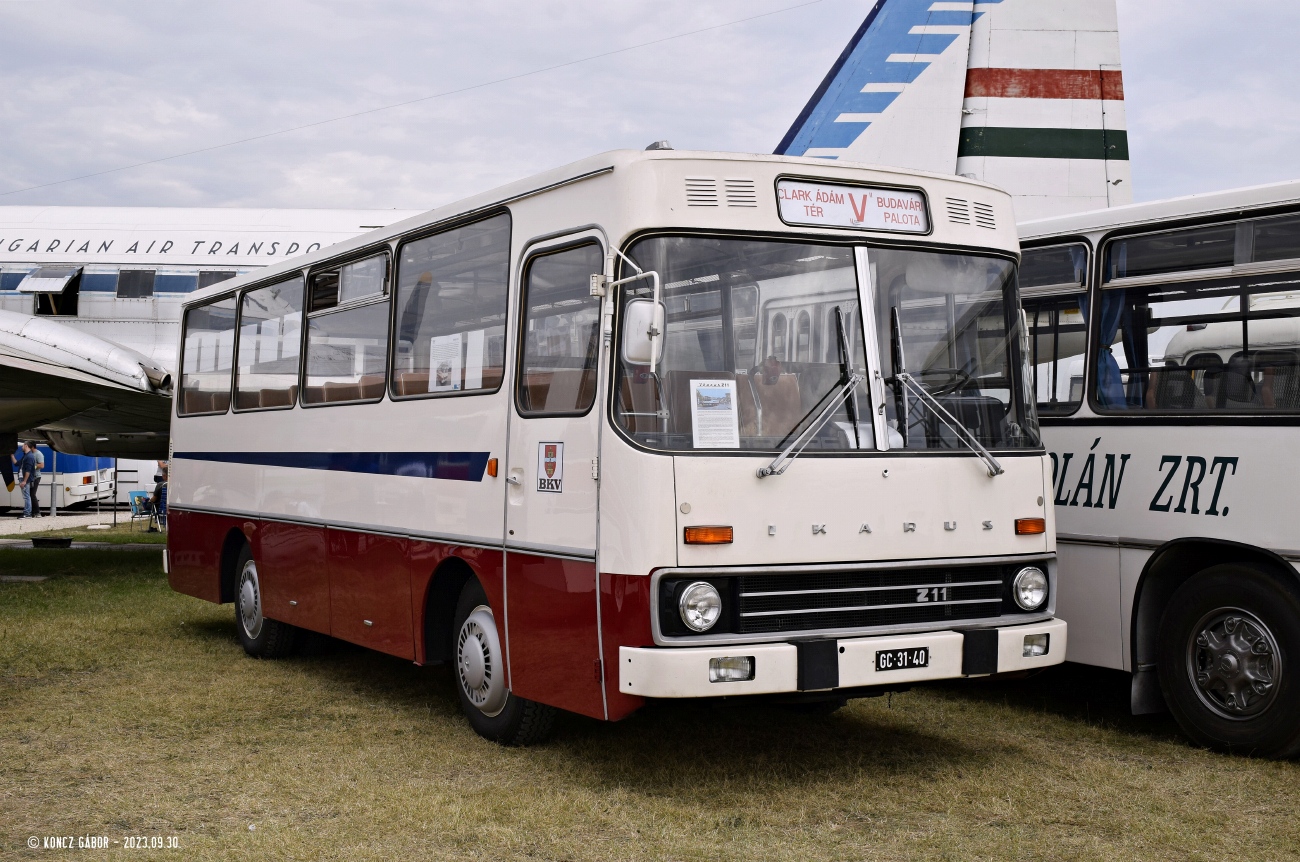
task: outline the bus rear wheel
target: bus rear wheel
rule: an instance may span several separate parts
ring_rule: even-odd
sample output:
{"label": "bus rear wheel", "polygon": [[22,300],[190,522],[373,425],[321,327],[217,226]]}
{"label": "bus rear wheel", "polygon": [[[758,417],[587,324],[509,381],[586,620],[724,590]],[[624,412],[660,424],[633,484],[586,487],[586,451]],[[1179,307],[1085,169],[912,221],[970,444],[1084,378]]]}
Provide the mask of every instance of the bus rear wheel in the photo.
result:
{"label": "bus rear wheel", "polygon": [[291,654],[296,644],[297,629],[291,625],[264,617],[261,584],[258,569],[249,547],[245,543],[236,564],[235,607],[236,629],[245,653],[254,657],[271,659],[284,657]]}
{"label": "bus rear wheel", "polygon": [[1212,567],[1193,576],[1176,591],[1164,613],[1159,632],[1158,672],[1166,701],[1183,730],[1198,743],[1218,750],[1282,758],[1300,752],[1300,590],[1262,570],[1247,565],[1227,564]]}
{"label": "bus rear wheel", "polygon": [[477,580],[470,579],[461,590],[454,619],[452,653],[454,657],[458,696],[463,711],[474,730],[484,738],[506,745],[528,745],[543,741],[552,731],[555,709],[517,696],[506,687],[504,654],[494,616],[482,587]]}

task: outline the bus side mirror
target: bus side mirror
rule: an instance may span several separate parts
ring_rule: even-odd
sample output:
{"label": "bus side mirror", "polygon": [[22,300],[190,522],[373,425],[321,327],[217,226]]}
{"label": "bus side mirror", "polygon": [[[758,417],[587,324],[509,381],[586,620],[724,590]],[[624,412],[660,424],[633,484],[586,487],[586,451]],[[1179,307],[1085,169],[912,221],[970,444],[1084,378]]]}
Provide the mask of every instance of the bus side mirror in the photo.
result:
{"label": "bus side mirror", "polygon": [[622,362],[631,365],[657,365],[663,352],[665,308],[662,302],[655,302],[649,299],[634,299],[627,302],[624,309],[624,319],[622,329]]}

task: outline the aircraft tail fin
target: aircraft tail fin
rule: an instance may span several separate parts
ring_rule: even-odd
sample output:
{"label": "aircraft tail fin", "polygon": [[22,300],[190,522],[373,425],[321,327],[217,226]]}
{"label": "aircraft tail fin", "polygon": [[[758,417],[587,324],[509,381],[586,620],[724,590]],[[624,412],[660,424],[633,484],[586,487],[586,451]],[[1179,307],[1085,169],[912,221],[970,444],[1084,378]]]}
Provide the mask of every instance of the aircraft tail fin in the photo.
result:
{"label": "aircraft tail fin", "polygon": [[1019,220],[1131,202],[1131,193],[1115,0],[982,0],[978,2],[943,2],[939,0],[878,0],[775,151],[783,154],[890,165],[974,177],[1002,186],[1013,194]]}

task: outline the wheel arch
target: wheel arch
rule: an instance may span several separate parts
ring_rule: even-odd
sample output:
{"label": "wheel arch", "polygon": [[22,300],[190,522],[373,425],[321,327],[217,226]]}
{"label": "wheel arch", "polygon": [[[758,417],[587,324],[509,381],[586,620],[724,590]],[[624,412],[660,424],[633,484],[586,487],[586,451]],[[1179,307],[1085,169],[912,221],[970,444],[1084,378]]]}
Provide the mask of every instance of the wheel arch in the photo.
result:
{"label": "wheel arch", "polygon": [[1133,674],[1132,709],[1134,714],[1161,712],[1166,708],[1155,670],[1160,622],[1166,607],[1176,590],[1191,577],[1211,567],[1228,563],[1249,564],[1300,585],[1300,573],[1285,559],[1275,552],[1255,546],[1227,540],[1185,536],[1157,547],[1146,562],[1135,587],[1130,620],[1130,657]]}
{"label": "wheel arch", "polygon": [[251,547],[250,539],[241,529],[232,527],[227,533],[222,544],[219,569],[220,575],[220,603],[234,602],[238,573],[236,569],[239,557],[243,547],[247,545]]}
{"label": "wheel arch", "polygon": [[451,659],[451,640],[456,604],[463,586],[471,580],[482,581],[470,563],[458,556],[451,556],[441,561],[435,569],[426,589],[423,604],[423,624],[421,636],[425,663],[445,662]]}

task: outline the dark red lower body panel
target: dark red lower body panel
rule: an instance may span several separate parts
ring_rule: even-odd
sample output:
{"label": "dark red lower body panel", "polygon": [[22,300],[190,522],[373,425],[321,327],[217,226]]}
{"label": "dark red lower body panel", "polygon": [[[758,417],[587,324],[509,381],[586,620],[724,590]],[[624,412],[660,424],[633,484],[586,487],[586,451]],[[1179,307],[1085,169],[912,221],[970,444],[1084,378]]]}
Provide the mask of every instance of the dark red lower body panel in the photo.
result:
{"label": "dark red lower body panel", "polygon": [[511,638],[510,661],[512,690],[519,696],[592,717],[603,718],[602,675],[597,627],[596,570],[594,562],[542,556],[511,551],[507,553],[507,613]]}
{"label": "dark red lower body panel", "polygon": [[[619,692],[619,646],[652,646],[648,575],[597,574],[593,562],[462,546],[453,544],[172,509],[169,519],[169,582],[176,591],[212,602],[221,602],[221,559],[227,538],[236,530],[248,539],[259,568],[266,616],[422,663],[429,651],[427,616],[432,612],[448,617],[452,609],[429,607],[438,569],[451,558],[469,567],[482,585],[497,619],[509,660],[511,689],[520,696],[587,716],[617,720],[638,709],[644,699]],[[441,599],[454,605],[454,590]]]}
{"label": "dark red lower body panel", "polygon": [[212,602],[221,602],[221,556],[226,537],[232,529],[242,529],[243,520],[226,516],[173,510],[168,513],[168,546],[169,584],[175,591]]}
{"label": "dark red lower body panel", "polygon": [[650,577],[646,575],[601,574],[601,624],[604,648],[605,688],[609,720],[618,720],[632,713],[644,703],[644,698],[620,692],[619,646],[653,646],[653,637],[651,628]]}
{"label": "dark red lower body panel", "polygon": [[303,525],[274,522],[261,522],[256,532],[258,538],[253,547],[262,587],[264,612],[269,617],[324,634],[330,634],[330,579],[327,567],[326,535],[323,529]]}
{"label": "dark red lower body panel", "polygon": [[327,536],[331,634],[335,637],[407,659],[414,659],[414,646],[410,576],[407,561],[407,539],[334,529],[327,529]]}

